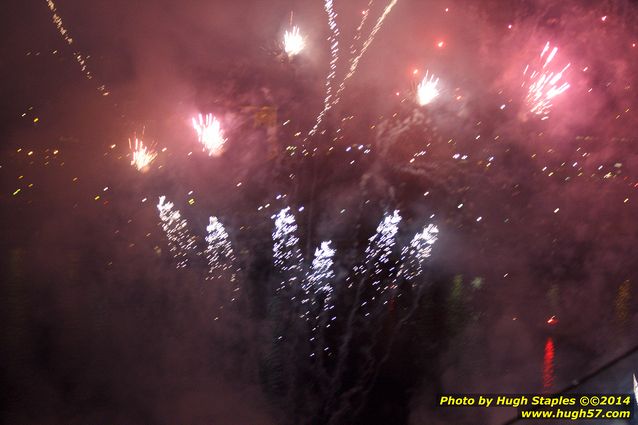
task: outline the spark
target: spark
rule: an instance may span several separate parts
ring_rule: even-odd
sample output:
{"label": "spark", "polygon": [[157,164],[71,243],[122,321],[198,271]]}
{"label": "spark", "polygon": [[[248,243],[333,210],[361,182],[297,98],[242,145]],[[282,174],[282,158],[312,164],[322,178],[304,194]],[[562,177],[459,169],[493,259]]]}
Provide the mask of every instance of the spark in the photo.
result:
{"label": "spark", "polygon": [[169,244],[169,250],[177,262],[177,268],[183,268],[187,267],[189,263],[188,252],[194,249],[195,243],[194,237],[189,234],[187,220],[181,217],[181,213],[177,210],[173,210],[174,204],[170,202],[166,202],[166,196],[160,196],[158,205],[157,206],[162,227],[167,237]]}
{"label": "spark", "polygon": [[350,52],[353,57],[357,54],[356,44],[361,38],[362,30],[368,18],[370,10],[375,0],[369,0],[368,4],[366,9],[362,11],[362,18],[359,25],[356,30],[354,38],[350,48]]}
{"label": "spark", "polygon": [[[383,12],[378,19],[370,34],[363,44],[358,54],[351,59],[350,63],[350,67],[340,86],[336,96],[335,105],[339,102],[341,93],[345,88],[346,82],[355,75],[357,69],[360,61],[367,51],[369,47],[375,39],[376,35],[381,29],[386,18],[390,13],[399,0],[391,0],[389,4],[385,7]],[[364,19],[366,19],[369,8],[372,4],[370,1],[368,9],[364,15]]]}
{"label": "spark", "polygon": [[[52,0],[46,0],[48,7],[52,13],[52,20],[61,36],[69,46],[73,45],[74,40],[65,26],[61,17],[58,13],[56,3]],[[80,51],[73,51],[73,55],[82,72],[89,81],[94,78],[88,67],[87,60],[89,56],[84,56]],[[103,96],[109,95],[109,92],[104,85],[100,85],[96,89],[101,92]]]}
{"label": "spark", "polygon": [[144,145],[143,141],[135,137],[134,140],[134,144],[129,138],[129,146],[131,150],[132,154],[132,158],[131,165],[135,166],[136,169],[140,171],[144,171],[148,170],[148,167],[153,161],[157,156],[157,152],[151,148]]}
{"label": "spark", "polygon": [[300,32],[299,27],[293,26],[290,31],[287,30],[284,35],[284,50],[289,57],[292,57],[298,54],[304,49],[305,45],[305,41]]}
{"label": "spark", "polygon": [[561,71],[555,72],[548,68],[558,52],[558,47],[551,47],[548,41],[542,51],[539,59],[543,63],[540,70],[532,70],[529,64],[524,69],[523,75],[527,77],[527,81],[523,83],[522,87],[529,83],[525,100],[532,114],[542,115],[544,120],[547,118],[551,109],[553,99],[566,91],[571,85],[567,82],[560,82],[564,74],[571,64],[569,62]]}
{"label": "spark", "polygon": [[324,7],[328,16],[328,21],[331,32],[331,34],[328,40],[330,44],[331,52],[330,70],[326,79],[326,96],[324,100],[324,108],[319,114],[313,127],[308,134],[310,136],[314,135],[318,130],[322,123],[325,116],[330,109],[339,103],[341,94],[345,89],[347,81],[354,76],[358,67],[360,61],[374,40],[376,35],[382,27],[385,20],[399,0],[392,0],[386,6],[358,53],[356,53],[355,44],[360,37],[361,31],[368,17],[373,1],[369,1],[367,9],[362,12],[362,20],[356,31],[351,50],[353,56],[350,60],[350,65],[348,71],[336,90],[334,90],[334,80],[337,70],[337,63],[339,59],[339,45],[338,41],[339,33],[339,29],[336,23],[336,18],[337,14],[334,12],[332,0],[325,0]]}
{"label": "spark", "polygon": [[197,133],[198,139],[210,156],[217,156],[221,154],[226,141],[219,121],[209,113],[205,117],[199,114],[198,119],[192,117],[192,123],[193,127]]}
{"label": "spark", "polygon": [[437,87],[438,81],[440,80],[433,75],[429,75],[429,71],[426,71],[426,75],[418,86],[417,89],[417,102],[422,106],[426,105],[432,102],[439,94],[439,90]]}

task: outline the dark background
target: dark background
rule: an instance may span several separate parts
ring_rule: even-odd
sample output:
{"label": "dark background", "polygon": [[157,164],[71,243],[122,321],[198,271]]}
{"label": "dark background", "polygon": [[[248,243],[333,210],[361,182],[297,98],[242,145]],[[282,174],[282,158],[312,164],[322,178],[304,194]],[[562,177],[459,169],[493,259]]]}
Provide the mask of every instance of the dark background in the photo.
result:
{"label": "dark background", "polygon": [[[400,209],[404,220],[399,240],[401,246],[424,224],[437,223],[441,233],[422,283],[427,288],[412,319],[401,327],[351,423],[372,424],[504,423],[514,411],[474,412],[434,407],[437,393],[558,392],[638,344],[636,290],[636,98],[638,43],[635,2],[433,1],[400,0],[386,21],[321,134],[305,143],[316,155],[304,157],[298,132],[306,133],[321,109],[329,58],[327,25],[322,2],[280,1],[60,1],[55,5],[74,42],[69,46],[57,30],[45,1],[3,2],[0,53],[0,183],[1,260],[0,359],[3,388],[3,422],[9,424],[215,424],[320,423],[320,419],[305,419],[267,385],[269,326],[273,320],[272,215],[287,205],[296,210],[307,263],[319,241],[332,239],[338,251],[338,276],[346,275],[386,210]],[[176,271],[154,208],[159,195],[167,195],[189,220],[190,230],[202,241],[209,214],[219,216],[228,228],[244,270],[243,305],[217,321],[216,307],[225,300],[203,280],[203,262]],[[549,121],[527,114],[521,100],[522,70],[548,40],[561,47],[556,62],[570,63],[570,90],[556,100]],[[228,149],[221,157],[209,158],[200,151],[189,121],[199,111],[216,113],[228,133]],[[579,390],[628,393],[638,359],[634,354],[599,375]],[[128,140],[135,132],[165,149],[146,174],[130,167]],[[442,94],[437,102],[419,110],[411,101],[415,67],[421,76],[426,68],[441,78]],[[305,52],[290,62],[275,56],[291,12],[308,38]],[[366,2],[337,2],[343,59]],[[278,129],[274,155],[264,128],[255,128],[248,106],[276,106]],[[84,55],[93,78],[87,79],[75,57]],[[297,146],[298,154],[290,157],[284,146]]]}

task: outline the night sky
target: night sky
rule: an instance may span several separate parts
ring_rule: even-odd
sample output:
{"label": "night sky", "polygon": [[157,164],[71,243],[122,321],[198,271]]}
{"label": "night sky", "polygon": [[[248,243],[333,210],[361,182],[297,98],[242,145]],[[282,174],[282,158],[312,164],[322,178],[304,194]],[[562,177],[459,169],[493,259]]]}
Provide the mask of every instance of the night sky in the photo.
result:
{"label": "night sky", "polygon": [[[355,425],[503,424],[517,415],[515,409],[438,408],[437,395],[451,393],[633,393],[632,374],[638,371],[638,225],[638,2],[626,0],[458,0],[88,1],[3,1],[0,52],[0,366],[2,423],[14,425],[154,424]],[[304,47],[293,55],[284,43],[284,34],[297,26]],[[219,124],[220,132],[209,126],[202,137],[196,130],[200,114]],[[147,148],[148,163],[140,163],[135,138]]]}

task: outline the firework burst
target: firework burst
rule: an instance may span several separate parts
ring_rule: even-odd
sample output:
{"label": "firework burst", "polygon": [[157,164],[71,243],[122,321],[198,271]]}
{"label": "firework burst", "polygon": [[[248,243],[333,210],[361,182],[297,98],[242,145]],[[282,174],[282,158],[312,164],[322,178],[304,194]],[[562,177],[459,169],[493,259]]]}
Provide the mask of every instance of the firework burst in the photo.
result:
{"label": "firework burst", "polygon": [[300,32],[299,27],[293,26],[290,31],[287,30],[284,35],[284,50],[287,55],[290,58],[301,53],[305,46],[305,41]]}
{"label": "firework burst", "polygon": [[564,74],[570,66],[570,62],[559,71],[555,71],[551,69],[551,65],[558,51],[558,47],[551,47],[548,41],[542,50],[539,58],[540,70],[533,69],[529,64],[525,67],[523,74],[526,78],[521,87],[528,89],[525,99],[531,113],[543,116],[543,119],[547,119],[551,109],[553,99],[566,91],[570,86],[569,82],[562,81]]}
{"label": "firework burst", "polygon": [[198,139],[210,156],[217,156],[221,154],[227,140],[224,136],[220,122],[210,113],[205,116],[199,114],[198,118],[192,117],[192,124],[198,136]]}
{"label": "firework burst", "polygon": [[133,142],[130,138],[129,141],[129,145],[132,155],[132,159],[131,164],[138,170],[143,172],[147,171],[149,166],[154,160],[157,156],[157,152],[153,149],[146,146],[143,141],[134,136]]}
{"label": "firework burst", "polygon": [[429,74],[429,71],[426,71],[426,75],[421,82],[417,87],[417,101],[419,105],[424,106],[434,101],[438,96],[440,92],[437,86],[439,81],[439,79],[434,76]]}

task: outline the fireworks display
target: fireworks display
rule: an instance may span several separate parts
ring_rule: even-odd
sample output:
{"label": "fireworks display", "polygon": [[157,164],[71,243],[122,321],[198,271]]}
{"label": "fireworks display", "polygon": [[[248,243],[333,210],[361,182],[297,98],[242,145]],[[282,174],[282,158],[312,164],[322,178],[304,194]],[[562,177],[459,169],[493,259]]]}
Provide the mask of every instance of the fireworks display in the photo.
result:
{"label": "fireworks display", "polygon": [[540,53],[539,62],[542,63],[539,70],[533,69],[529,64],[524,68],[523,75],[528,78],[522,87],[527,89],[526,102],[530,108],[530,112],[537,115],[542,115],[545,120],[551,109],[553,99],[566,91],[570,87],[569,83],[562,81],[564,74],[570,67],[569,63],[563,67],[560,71],[552,70],[552,63],[558,51],[557,47],[551,47],[548,41]]}
{"label": "fireworks display", "polygon": [[437,86],[439,81],[440,80],[433,75],[429,75],[429,70],[421,82],[417,87],[417,101],[419,105],[423,106],[429,104],[437,98],[439,94],[439,90]]}
{"label": "fireworks display", "polygon": [[192,117],[192,124],[197,134],[199,142],[202,143],[205,152],[207,152],[209,156],[217,156],[222,153],[226,140],[223,133],[220,122],[211,114],[207,114],[203,117],[200,113],[197,119]]}
{"label": "fireworks display", "polygon": [[293,26],[291,30],[287,30],[284,35],[284,50],[289,57],[292,57],[301,53],[305,46],[305,42],[301,34],[300,35],[300,30],[297,26]]}
{"label": "fireworks display", "polygon": [[7,377],[16,393],[8,410],[8,423],[136,423],[160,419],[168,423],[221,423],[241,411],[243,422],[290,425],[312,422],[320,425],[462,423],[498,425],[502,414],[434,408],[436,394],[487,393],[502,387],[513,393],[560,395],[581,392],[638,393],[634,366],[638,361],[633,332],[637,322],[634,262],[637,172],[638,5],[626,0],[587,4],[574,0],[517,2],[505,8],[499,1],[403,2],[396,0],[327,0],[274,5],[253,1],[218,4],[188,0],[175,5],[96,2],[91,4],[45,1],[39,14],[17,3],[6,17],[7,35],[3,133],[7,145],[0,152],[2,220],[7,230],[2,255],[3,337]]}

